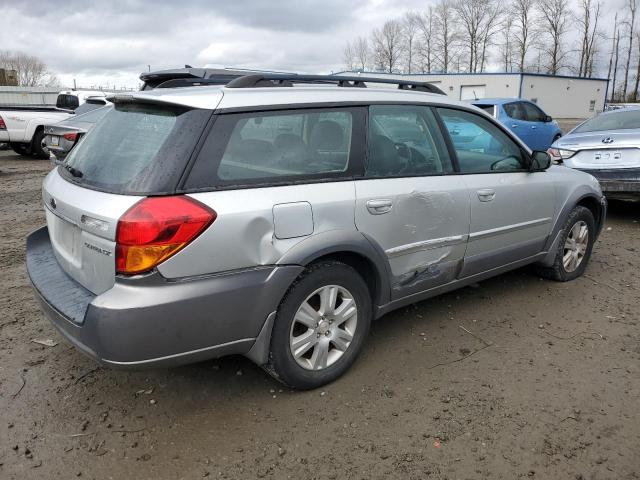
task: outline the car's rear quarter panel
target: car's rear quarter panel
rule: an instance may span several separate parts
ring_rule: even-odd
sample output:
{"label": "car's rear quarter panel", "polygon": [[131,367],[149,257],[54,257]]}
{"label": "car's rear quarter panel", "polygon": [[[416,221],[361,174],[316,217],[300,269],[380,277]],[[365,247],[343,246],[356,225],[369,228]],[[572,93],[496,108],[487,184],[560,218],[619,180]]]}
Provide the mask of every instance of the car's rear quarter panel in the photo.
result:
{"label": "car's rear quarter panel", "polygon": [[[354,218],[355,190],[353,180],[334,182],[219,191],[190,194],[192,197],[214,209],[218,217],[207,230],[183,250],[160,265],[157,269],[164,277],[173,278],[214,273],[277,263],[294,246],[307,238],[332,230],[355,231]],[[276,210],[299,203],[300,208],[288,209],[286,216]],[[290,238],[278,238],[276,230],[289,232],[285,236],[294,235]]]}

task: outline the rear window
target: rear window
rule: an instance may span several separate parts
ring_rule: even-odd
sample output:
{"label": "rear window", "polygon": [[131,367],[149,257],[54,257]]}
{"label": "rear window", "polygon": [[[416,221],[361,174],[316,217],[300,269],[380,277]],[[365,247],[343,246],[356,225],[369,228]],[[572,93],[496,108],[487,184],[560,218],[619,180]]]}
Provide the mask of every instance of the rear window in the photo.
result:
{"label": "rear window", "polygon": [[79,101],[76,95],[63,94],[59,94],[57,98],[56,105],[57,108],[69,109],[74,110],[79,106]]}
{"label": "rear window", "polygon": [[577,127],[573,132],[579,133],[614,130],[640,129],[640,109],[634,109],[632,110],[621,110],[609,113],[599,115],[585,122]]}
{"label": "rear window", "polygon": [[475,104],[475,106],[483,110],[487,113],[492,116],[494,116],[495,108],[495,106],[494,105],[482,104]]}
{"label": "rear window", "polygon": [[82,105],[76,108],[75,111],[76,115],[84,114],[85,113],[101,108],[105,106],[105,103],[91,103],[87,102]]}
{"label": "rear window", "polygon": [[89,187],[114,193],[131,194],[157,194],[173,192],[200,135],[212,111],[194,110],[146,104],[120,104],[109,110],[101,121],[80,142],[60,168],[62,174],[71,181]]}
{"label": "rear window", "polygon": [[243,114],[225,114],[217,117],[212,131],[185,185],[186,189],[196,189],[264,183],[299,182],[309,180],[349,176],[353,166],[351,162],[355,143],[363,144],[362,126],[363,110],[356,108],[321,109]]}

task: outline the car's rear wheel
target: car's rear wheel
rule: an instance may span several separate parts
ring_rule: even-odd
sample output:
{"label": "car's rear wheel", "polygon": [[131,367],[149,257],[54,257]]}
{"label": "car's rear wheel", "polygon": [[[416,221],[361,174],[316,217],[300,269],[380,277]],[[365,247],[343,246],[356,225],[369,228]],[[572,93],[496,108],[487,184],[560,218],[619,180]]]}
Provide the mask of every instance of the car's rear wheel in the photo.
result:
{"label": "car's rear wheel", "polygon": [[362,348],[365,339],[368,334],[372,314],[371,297],[363,279],[351,266],[335,261],[324,261],[312,265],[296,280],[284,298],[278,310],[272,333],[269,357],[265,369],[276,378],[291,387],[299,389],[315,388],[337,379],[352,365]]}
{"label": "car's rear wheel", "polygon": [[33,135],[31,150],[34,157],[42,159],[49,159],[49,152],[47,148],[43,145],[43,141],[45,136],[44,130],[39,130]]}
{"label": "car's rear wheel", "polygon": [[10,145],[11,149],[16,153],[23,156],[27,156],[30,155],[30,151],[29,146],[28,144],[11,142]]}
{"label": "car's rear wheel", "polygon": [[564,225],[556,252],[553,265],[549,267],[538,267],[538,271],[541,276],[558,281],[567,281],[575,279],[583,274],[590,258],[596,233],[595,220],[590,210],[581,206],[577,206],[571,212]]}

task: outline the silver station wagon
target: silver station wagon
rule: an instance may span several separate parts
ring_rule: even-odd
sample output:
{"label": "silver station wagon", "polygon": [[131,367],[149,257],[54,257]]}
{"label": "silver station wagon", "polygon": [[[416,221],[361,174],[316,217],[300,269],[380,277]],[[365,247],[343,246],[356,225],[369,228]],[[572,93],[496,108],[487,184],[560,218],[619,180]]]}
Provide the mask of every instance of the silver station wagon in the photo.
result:
{"label": "silver station wagon", "polygon": [[563,282],[583,274],[606,214],[606,203],[597,181],[591,175],[561,166],[551,166],[547,153],[533,152],[489,115],[470,105],[450,100],[433,85],[356,77],[259,75],[237,77],[227,84],[158,89],[113,96],[114,107],[43,182],[43,202],[48,224],[27,238],[27,270],[45,312],[60,333],[84,353],[112,367],[170,366],[232,354],[244,354],[286,385],[301,389],[313,388],[336,379],[348,369],[362,349],[372,321],[397,308],[530,264],[543,276]]}

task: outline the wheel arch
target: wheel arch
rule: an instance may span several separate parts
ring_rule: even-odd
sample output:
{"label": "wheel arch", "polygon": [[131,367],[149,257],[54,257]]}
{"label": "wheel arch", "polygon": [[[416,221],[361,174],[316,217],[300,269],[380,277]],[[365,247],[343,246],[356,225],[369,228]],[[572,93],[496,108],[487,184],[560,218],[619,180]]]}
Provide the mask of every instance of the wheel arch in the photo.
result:
{"label": "wheel arch", "polygon": [[390,268],[383,250],[374,240],[357,231],[351,231],[334,230],[312,236],[299,243],[285,254],[277,264],[294,264],[304,266],[324,260],[333,259],[348,264],[361,274],[371,294],[373,307],[388,303],[390,296],[389,276]]}

